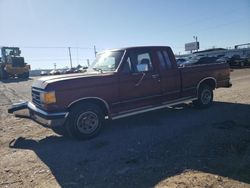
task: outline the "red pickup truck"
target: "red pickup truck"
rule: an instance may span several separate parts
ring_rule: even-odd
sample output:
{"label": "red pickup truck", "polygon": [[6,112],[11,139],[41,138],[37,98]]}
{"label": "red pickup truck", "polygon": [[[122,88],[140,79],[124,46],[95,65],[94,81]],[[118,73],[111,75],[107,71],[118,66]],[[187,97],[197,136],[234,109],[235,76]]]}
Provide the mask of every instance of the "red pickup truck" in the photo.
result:
{"label": "red pickup truck", "polygon": [[91,138],[99,133],[105,119],[117,119],[186,102],[191,101],[196,105],[202,108],[210,106],[213,100],[213,90],[222,87],[231,87],[229,64],[221,62],[198,65],[177,67],[175,57],[170,47],[160,46],[148,46],[146,47],[133,47],[109,50],[98,54],[97,58],[85,73],[66,75],[42,77],[33,83],[32,88],[32,102],[24,102],[13,105],[8,111],[10,113],[21,110],[26,110],[28,116],[35,121],[53,128],[60,126],[65,127],[68,133],[76,138],[81,139]]}

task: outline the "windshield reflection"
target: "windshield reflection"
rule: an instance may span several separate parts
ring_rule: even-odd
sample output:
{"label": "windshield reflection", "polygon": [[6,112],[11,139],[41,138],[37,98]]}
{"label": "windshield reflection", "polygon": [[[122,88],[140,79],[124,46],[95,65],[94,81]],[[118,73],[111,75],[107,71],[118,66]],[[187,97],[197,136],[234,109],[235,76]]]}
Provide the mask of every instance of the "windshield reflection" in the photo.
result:
{"label": "windshield reflection", "polygon": [[124,51],[108,51],[98,54],[96,58],[89,68],[88,71],[97,71],[101,73],[106,72],[111,72],[115,71],[120,63],[122,57],[124,53]]}

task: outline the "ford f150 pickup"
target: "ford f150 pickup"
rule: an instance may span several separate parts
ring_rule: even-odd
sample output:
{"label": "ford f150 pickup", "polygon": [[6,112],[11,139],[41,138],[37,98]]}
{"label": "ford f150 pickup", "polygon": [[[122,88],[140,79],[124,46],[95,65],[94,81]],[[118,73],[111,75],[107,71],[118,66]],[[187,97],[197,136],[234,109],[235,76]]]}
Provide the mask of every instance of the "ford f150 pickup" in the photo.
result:
{"label": "ford f150 pickup", "polygon": [[109,50],[99,53],[93,63],[85,73],[43,77],[34,82],[31,89],[32,95],[32,102],[24,102],[12,105],[7,112],[16,114],[18,110],[26,111],[26,115],[37,122],[52,128],[60,126],[64,127],[71,136],[80,139],[86,139],[96,136],[100,131],[105,119],[117,119],[186,102],[192,101],[194,105],[204,108],[210,106],[213,100],[213,90],[222,87],[231,87],[229,65],[223,62],[189,66],[178,67],[176,63],[175,57],[170,47],[160,46],[148,46],[144,47],[133,47]]}

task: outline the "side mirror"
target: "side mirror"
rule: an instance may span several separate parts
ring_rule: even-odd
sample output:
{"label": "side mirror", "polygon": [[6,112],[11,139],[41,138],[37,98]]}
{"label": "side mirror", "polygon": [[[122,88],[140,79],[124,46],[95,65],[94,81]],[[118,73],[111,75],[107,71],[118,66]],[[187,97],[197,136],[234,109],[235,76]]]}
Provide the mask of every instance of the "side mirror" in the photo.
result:
{"label": "side mirror", "polygon": [[149,64],[138,64],[137,67],[138,72],[145,72],[149,70],[148,65]]}
{"label": "side mirror", "polygon": [[178,66],[181,67],[185,67],[185,63],[182,63]]}

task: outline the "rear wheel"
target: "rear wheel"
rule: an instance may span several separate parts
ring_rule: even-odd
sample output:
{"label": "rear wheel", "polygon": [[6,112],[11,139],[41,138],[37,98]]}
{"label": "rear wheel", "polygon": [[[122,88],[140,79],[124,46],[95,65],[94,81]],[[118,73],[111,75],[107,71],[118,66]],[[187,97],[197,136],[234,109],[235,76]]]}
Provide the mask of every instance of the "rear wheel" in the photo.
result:
{"label": "rear wheel", "polygon": [[200,108],[206,108],[210,106],[212,104],[213,100],[213,92],[212,88],[208,85],[204,84],[205,85],[201,85],[198,92],[198,99],[194,101],[193,102],[194,105]]}
{"label": "rear wheel", "polygon": [[9,78],[9,76],[7,72],[5,71],[3,67],[1,67],[0,70],[0,79],[1,79],[5,80]]}
{"label": "rear wheel", "polygon": [[104,119],[104,115],[102,111],[97,105],[89,103],[81,103],[73,107],[70,111],[68,119],[66,123],[65,124],[66,129],[71,136],[77,139],[89,139],[96,136],[100,131],[101,130]]}

